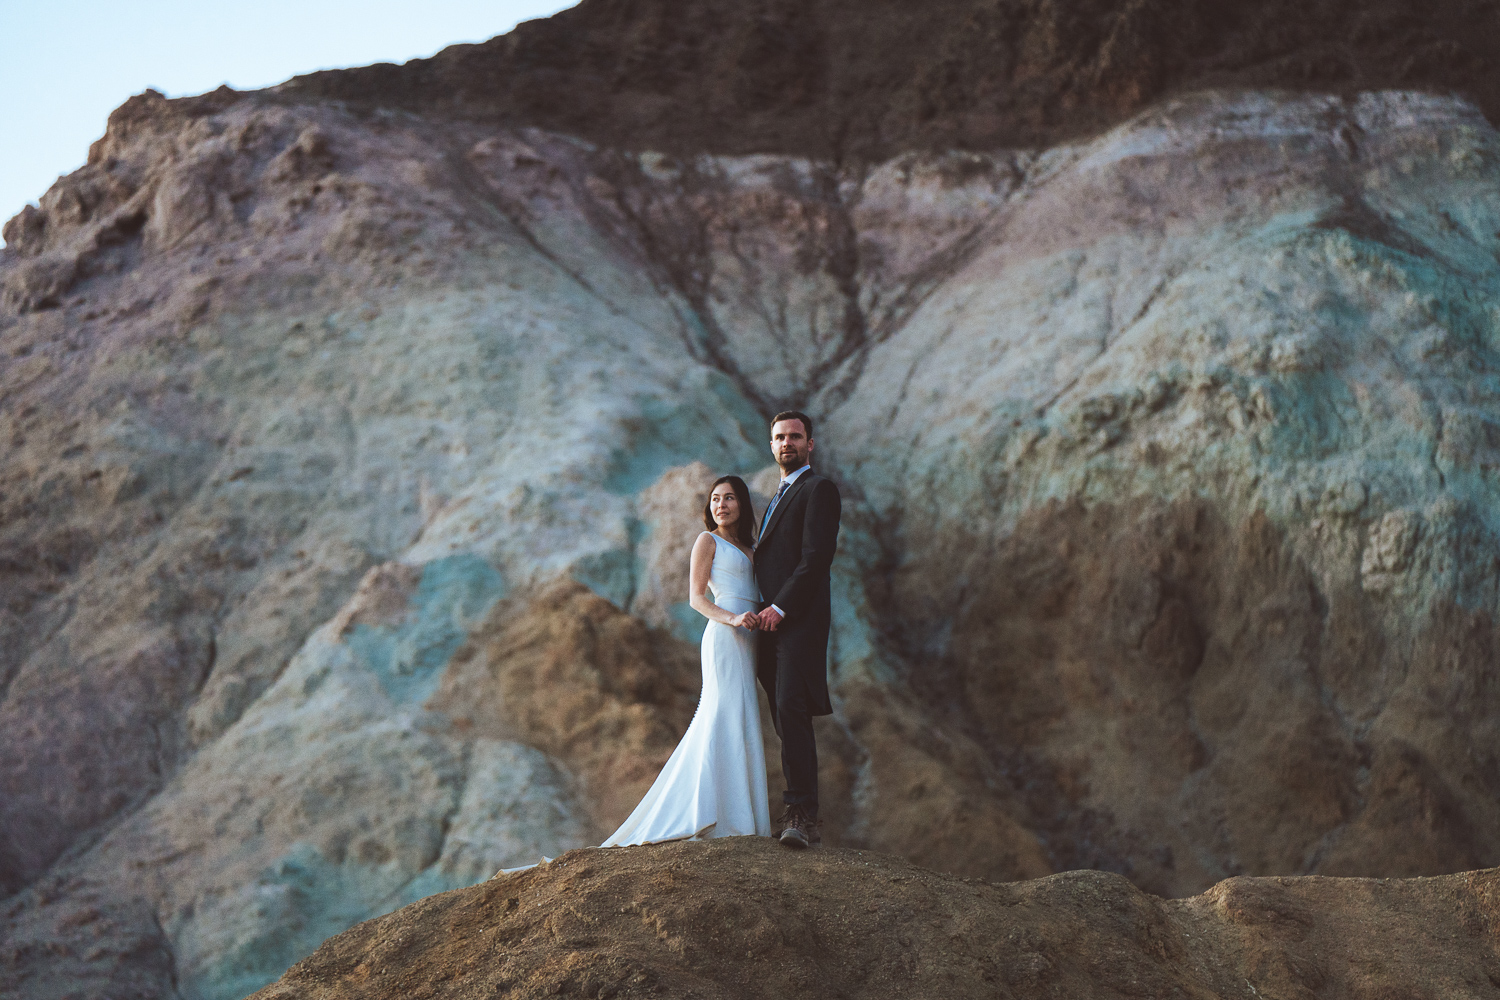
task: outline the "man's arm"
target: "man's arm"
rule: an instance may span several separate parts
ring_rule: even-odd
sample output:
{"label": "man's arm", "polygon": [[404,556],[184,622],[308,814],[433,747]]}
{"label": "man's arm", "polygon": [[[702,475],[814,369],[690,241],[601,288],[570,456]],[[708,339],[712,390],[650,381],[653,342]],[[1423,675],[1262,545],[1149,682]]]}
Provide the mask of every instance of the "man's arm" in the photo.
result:
{"label": "man's arm", "polygon": [[[827,479],[814,483],[804,511],[801,556],[796,569],[775,596],[771,607],[762,612],[762,618],[777,613],[796,615],[799,608],[806,604],[819,579],[828,573],[834,556],[841,513],[841,499],[835,485]],[[777,615],[773,621],[765,622],[766,627],[773,628],[780,623],[782,615]]]}

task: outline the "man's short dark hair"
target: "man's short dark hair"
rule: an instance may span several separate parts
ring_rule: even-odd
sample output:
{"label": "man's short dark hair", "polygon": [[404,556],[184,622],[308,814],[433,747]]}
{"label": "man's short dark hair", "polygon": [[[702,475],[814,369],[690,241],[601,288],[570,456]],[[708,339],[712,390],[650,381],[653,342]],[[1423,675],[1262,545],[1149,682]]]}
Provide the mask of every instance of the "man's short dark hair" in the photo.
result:
{"label": "man's short dark hair", "polygon": [[809,441],[813,439],[813,422],[806,414],[799,411],[782,411],[774,416],[771,422],[773,428],[775,423],[786,420],[798,420],[803,424],[805,434]]}

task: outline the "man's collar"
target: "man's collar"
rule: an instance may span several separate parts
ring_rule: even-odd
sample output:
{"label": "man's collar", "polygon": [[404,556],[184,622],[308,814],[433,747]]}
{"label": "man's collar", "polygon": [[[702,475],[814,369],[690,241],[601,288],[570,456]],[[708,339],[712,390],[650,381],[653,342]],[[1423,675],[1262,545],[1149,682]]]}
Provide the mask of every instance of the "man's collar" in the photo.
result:
{"label": "man's collar", "polygon": [[792,484],[798,478],[805,472],[811,469],[810,462],[791,473],[783,477],[782,482],[788,485]]}

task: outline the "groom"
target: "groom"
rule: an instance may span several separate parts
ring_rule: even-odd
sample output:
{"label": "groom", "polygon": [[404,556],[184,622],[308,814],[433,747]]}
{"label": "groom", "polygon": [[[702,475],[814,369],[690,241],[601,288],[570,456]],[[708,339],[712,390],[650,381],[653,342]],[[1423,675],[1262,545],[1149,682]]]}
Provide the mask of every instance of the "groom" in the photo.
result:
{"label": "groom", "polygon": [[757,646],[757,676],[768,695],[773,723],[782,742],[785,811],[780,843],[797,849],[818,841],[818,767],[812,717],[832,713],[827,682],[827,651],[831,624],[830,572],[840,522],[841,500],[835,484],[814,472],[809,463],[814,444],[812,421],[804,413],[789,411],[776,414],[771,425],[771,449],[781,472],[780,485],[763,518],[754,555],[755,576],[763,598],[770,602],[758,615],[760,630]]}

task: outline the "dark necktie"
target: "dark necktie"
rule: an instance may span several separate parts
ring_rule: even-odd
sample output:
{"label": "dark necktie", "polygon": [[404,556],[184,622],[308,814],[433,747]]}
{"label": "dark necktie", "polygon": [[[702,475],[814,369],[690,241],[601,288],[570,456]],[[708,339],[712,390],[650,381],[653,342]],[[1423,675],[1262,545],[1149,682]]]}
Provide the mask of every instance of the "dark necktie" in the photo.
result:
{"label": "dark necktie", "polygon": [[[783,480],[778,490],[767,509],[765,516],[762,523],[761,535],[763,535],[765,528],[769,525],[772,514],[780,500],[791,484],[791,480]],[[758,534],[757,542],[760,536]]]}

